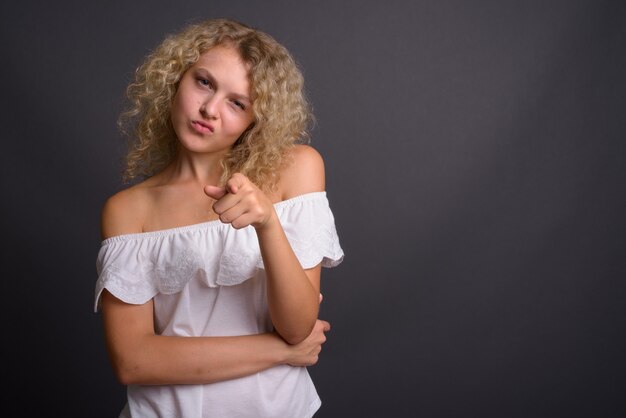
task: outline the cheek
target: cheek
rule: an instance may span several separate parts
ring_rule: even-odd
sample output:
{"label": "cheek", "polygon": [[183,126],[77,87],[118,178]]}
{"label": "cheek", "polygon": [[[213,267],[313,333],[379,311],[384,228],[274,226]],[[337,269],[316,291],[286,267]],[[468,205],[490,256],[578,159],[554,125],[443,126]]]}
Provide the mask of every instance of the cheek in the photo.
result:
{"label": "cheek", "polygon": [[195,93],[190,89],[185,79],[180,85],[172,101],[172,112],[177,111],[187,111],[192,108],[195,103],[199,103],[201,101]]}
{"label": "cheek", "polygon": [[188,119],[192,113],[191,112],[192,104],[189,100],[189,96],[187,95],[177,93],[174,97],[171,103],[170,110],[170,117],[171,123],[175,126],[186,125]]}
{"label": "cheek", "polygon": [[170,108],[170,112],[169,116],[172,123],[175,124],[177,123],[179,111],[177,110],[179,109],[175,100],[173,101],[172,102]]}
{"label": "cheek", "polygon": [[241,122],[240,127],[240,134],[244,132],[249,129],[252,125],[252,123],[249,119],[245,119],[247,120]]}
{"label": "cheek", "polygon": [[172,117],[175,117],[177,113],[179,113],[182,107],[181,100],[179,92],[177,92],[174,96],[171,102],[170,111]]}
{"label": "cheek", "polygon": [[240,118],[239,122],[242,130],[244,131],[248,129],[252,126],[254,122],[254,118],[253,115],[247,115],[247,116]]}
{"label": "cheek", "polygon": [[247,123],[247,119],[244,119],[238,116],[227,113],[222,113],[222,117],[224,126],[226,130],[230,133],[238,136],[241,133],[246,130],[250,123]]}

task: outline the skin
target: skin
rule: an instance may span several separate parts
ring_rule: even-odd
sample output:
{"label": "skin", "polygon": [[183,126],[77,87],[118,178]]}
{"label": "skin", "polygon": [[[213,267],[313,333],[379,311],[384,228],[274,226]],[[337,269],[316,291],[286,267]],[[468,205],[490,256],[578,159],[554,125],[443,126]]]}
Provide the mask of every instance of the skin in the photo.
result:
{"label": "skin", "polygon": [[324,165],[321,156],[310,146],[297,146],[291,151],[290,164],[281,169],[278,187],[274,193],[265,193],[242,174],[235,173],[223,187],[216,186],[221,175],[220,160],[241,134],[254,122],[247,68],[236,51],[228,47],[219,46],[207,51],[183,76],[172,104],[171,119],[179,141],[179,155],[166,169],[143,182],[118,193],[108,199],[102,210],[102,238],[160,230],[218,219],[234,228],[255,227],[267,275],[268,307],[276,331],[266,334],[229,337],[181,337],[156,335],[154,331],[153,301],[140,305],[126,304],[105,290],[102,295],[102,310],[106,344],[113,368],[121,384],[205,384],[245,376],[277,365],[308,366],[316,363],[330,326],[328,322],[317,319],[320,301],[320,265],[304,271],[291,249],[273,206],[276,202],[300,195],[325,190]]}

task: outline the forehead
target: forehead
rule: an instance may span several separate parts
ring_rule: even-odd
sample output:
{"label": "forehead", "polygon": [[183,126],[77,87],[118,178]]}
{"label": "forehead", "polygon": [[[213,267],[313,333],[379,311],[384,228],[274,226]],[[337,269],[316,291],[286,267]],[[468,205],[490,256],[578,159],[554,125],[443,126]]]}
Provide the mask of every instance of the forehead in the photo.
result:
{"label": "forehead", "polygon": [[205,67],[208,69],[214,68],[217,70],[225,70],[235,72],[240,75],[242,74],[247,77],[249,73],[249,65],[243,61],[240,54],[234,47],[223,45],[218,45],[202,53],[196,63],[191,67]]}

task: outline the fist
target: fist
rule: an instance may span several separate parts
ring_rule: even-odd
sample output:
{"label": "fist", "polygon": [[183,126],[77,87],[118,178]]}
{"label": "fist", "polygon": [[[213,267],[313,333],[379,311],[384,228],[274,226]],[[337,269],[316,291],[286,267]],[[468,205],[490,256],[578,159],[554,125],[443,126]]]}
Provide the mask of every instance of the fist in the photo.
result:
{"label": "fist", "polygon": [[253,183],[244,175],[238,173],[234,173],[229,179],[223,187],[208,185],[203,188],[206,195],[216,200],[213,205],[213,209],[223,223],[231,224],[235,229],[240,229],[251,225],[257,229],[263,228],[276,216],[273,205],[269,198]]}
{"label": "fist", "polygon": [[299,343],[289,347],[290,353],[287,363],[292,366],[312,366],[318,362],[322,346],[327,339],[324,333],[330,331],[330,324],[326,321],[320,320],[318,319],[310,335],[306,339]]}

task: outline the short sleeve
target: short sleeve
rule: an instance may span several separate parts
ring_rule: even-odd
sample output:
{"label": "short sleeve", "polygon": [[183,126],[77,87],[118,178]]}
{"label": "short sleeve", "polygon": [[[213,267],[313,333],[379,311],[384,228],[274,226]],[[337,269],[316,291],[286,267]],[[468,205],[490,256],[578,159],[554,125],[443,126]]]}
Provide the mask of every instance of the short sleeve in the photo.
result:
{"label": "short sleeve", "polygon": [[[94,311],[99,310],[102,292],[105,288],[117,298],[127,303],[136,304],[143,304],[152,298],[157,292],[156,284],[151,274],[137,262],[137,255],[141,253],[141,241],[135,241],[120,243],[113,241],[102,245],[98,254],[96,265],[98,276],[96,284]],[[129,250],[129,246],[136,247]]]}
{"label": "short sleeve", "polygon": [[278,204],[276,210],[286,235],[295,254],[304,269],[311,268],[321,263],[322,267],[335,267],[343,261],[344,253],[341,247],[333,215],[325,192],[317,192],[296,197]]}

